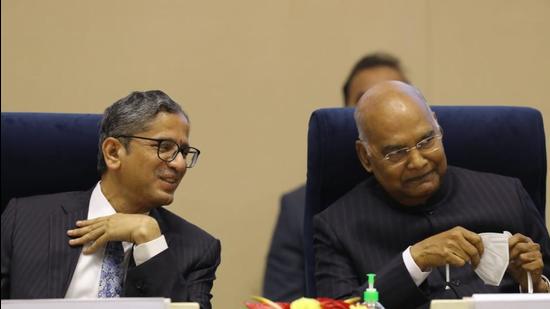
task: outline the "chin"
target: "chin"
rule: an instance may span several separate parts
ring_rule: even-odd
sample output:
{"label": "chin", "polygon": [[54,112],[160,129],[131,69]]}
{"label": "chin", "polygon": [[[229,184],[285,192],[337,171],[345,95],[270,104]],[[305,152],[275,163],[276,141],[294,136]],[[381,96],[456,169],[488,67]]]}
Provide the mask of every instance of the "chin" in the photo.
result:
{"label": "chin", "polygon": [[172,193],[168,193],[163,191],[161,192],[157,192],[152,198],[153,201],[154,199],[154,205],[155,203],[158,207],[171,204],[172,203],[174,199],[174,194]]}
{"label": "chin", "polygon": [[168,205],[172,203],[174,199],[174,197],[175,196],[171,195],[168,197],[164,198],[162,205]]}
{"label": "chin", "polygon": [[435,183],[431,184],[424,184],[412,192],[413,197],[414,196],[423,197],[429,197],[434,194],[437,190],[439,186]]}

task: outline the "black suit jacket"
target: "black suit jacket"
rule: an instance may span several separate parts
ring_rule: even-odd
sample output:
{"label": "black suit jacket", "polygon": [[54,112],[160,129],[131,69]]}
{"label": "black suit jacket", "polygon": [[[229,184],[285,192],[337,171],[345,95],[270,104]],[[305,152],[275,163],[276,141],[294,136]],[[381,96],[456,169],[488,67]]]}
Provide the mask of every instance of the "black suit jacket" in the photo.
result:
{"label": "black suit jacket", "polygon": [[[1,287],[2,299],[63,298],[71,281],[82,247],[69,247],[66,231],[75,227],[75,222],[80,219],[86,219],[91,191],[85,191],[36,196],[11,200],[1,218]],[[211,291],[216,269],[220,262],[220,242],[201,229],[163,208],[151,210],[150,215],[157,220],[169,248],[139,266],[131,261],[127,271],[123,295],[127,297],[168,297],[175,301],[190,301],[200,303],[202,308],[210,308]]]}
{"label": "black suit jacket", "polygon": [[305,207],[305,185],[304,185],[284,195],[281,199],[281,205],[278,218],[272,238],[266,264],[263,287],[263,295],[268,298],[275,301],[284,301],[289,302],[304,296],[305,284],[303,242],[303,227]]}
{"label": "black suit jacket", "polygon": [[451,289],[445,291],[445,276],[444,267],[434,269],[426,280],[417,288],[403,262],[402,253],[407,247],[432,235],[460,226],[477,233],[506,231],[527,235],[540,244],[545,265],[544,274],[550,277],[550,240],[544,222],[519,180],[513,178],[449,167],[440,190],[424,205],[413,207],[405,207],[393,201],[384,191],[373,176],[361,183],[328,208],[314,218],[314,245],[316,257],[316,278],[318,295],[337,298],[346,298],[354,295],[359,296],[367,286],[366,273],[377,273],[375,287],[379,290],[381,303],[387,308],[415,308],[419,306],[427,306],[432,298],[460,298],[476,293],[518,292],[518,286],[507,273],[499,287],[486,286],[474,272],[469,264],[461,268],[450,267]]}

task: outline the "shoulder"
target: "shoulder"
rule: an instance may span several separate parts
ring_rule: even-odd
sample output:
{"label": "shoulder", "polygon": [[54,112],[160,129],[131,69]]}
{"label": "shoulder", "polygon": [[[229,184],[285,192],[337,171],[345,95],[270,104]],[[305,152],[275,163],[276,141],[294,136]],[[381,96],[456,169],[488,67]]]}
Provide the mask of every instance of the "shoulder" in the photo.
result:
{"label": "shoulder", "polygon": [[493,187],[497,186],[500,187],[513,187],[521,184],[520,180],[517,178],[502,175],[493,173],[483,172],[471,170],[453,166],[449,166],[448,173],[452,175],[456,181],[460,184],[475,185],[473,186],[484,185],[489,185]]}
{"label": "shoulder", "polygon": [[285,207],[285,205],[305,205],[306,187],[305,185],[301,185],[301,186],[293,190],[282,195],[281,199],[281,203],[282,207]]}
{"label": "shoulder", "polygon": [[163,207],[161,207],[154,210],[153,217],[159,218],[159,223],[163,232],[167,234],[171,234],[175,236],[184,236],[185,239],[194,239],[195,241],[206,242],[217,242],[218,240],[213,236],[201,228],[168,210]]}
{"label": "shoulder", "polygon": [[501,210],[504,209],[516,209],[518,213],[521,212],[527,200],[530,200],[520,180],[516,178],[492,173],[480,172],[451,166],[448,172],[451,178],[452,188],[452,194],[449,195],[450,201],[458,202],[467,200],[468,202],[459,207],[464,208],[471,207],[476,210],[481,205],[491,206],[484,208]]}
{"label": "shoulder", "polygon": [[38,214],[45,214],[59,209],[59,206],[63,206],[67,208],[73,208],[88,207],[90,197],[92,190],[87,191],[78,191],[66,192],[51,194],[38,195],[11,199],[7,206],[6,211],[11,208],[13,211],[17,211],[19,213],[32,212],[35,217]]}
{"label": "shoulder", "polygon": [[332,220],[342,220],[347,216],[357,214],[357,211],[362,208],[366,204],[372,205],[379,204],[374,201],[379,199],[379,196],[382,191],[374,177],[368,177],[367,179],[361,182],[317,215],[315,217],[323,217]]}
{"label": "shoulder", "polygon": [[84,200],[89,201],[92,191],[91,189],[86,191],[77,191],[65,192],[50,194],[38,195],[21,198],[19,198],[20,203],[58,203],[79,201]]}
{"label": "shoulder", "polygon": [[306,193],[306,189],[305,185],[303,185],[283,195],[281,198],[279,217],[278,221],[281,222],[281,219],[286,224],[289,222],[293,222],[301,227],[304,215],[305,207]]}
{"label": "shoulder", "polygon": [[166,209],[161,207],[151,211],[151,215],[158,220],[162,233],[165,237],[169,247],[175,255],[177,260],[181,262],[183,266],[192,268],[197,267],[198,263],[205,263],[209,265],[214,265],[219,263],[221,256],[221,242],[204,230]]}

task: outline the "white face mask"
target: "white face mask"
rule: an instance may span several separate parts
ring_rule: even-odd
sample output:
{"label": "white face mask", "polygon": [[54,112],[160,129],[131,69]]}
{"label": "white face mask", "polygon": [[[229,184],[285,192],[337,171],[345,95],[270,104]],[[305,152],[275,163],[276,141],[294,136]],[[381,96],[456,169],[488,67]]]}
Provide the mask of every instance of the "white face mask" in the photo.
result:
{"label": "white face mask", "polygon": [[474,271],[487,285],[499,286],[509,263],[509,249],[508,240],[511,235],[508,231],[501,233],[481,233],[479,234],[483,242],[484,252],[477,267]]}

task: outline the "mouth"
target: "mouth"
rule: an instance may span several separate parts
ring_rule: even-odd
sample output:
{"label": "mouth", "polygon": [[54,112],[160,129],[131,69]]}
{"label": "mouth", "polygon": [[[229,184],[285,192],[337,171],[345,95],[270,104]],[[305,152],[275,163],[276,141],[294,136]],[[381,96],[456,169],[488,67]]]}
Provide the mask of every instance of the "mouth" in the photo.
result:
{"label": "mouth", "polygon": [[172,191],[176,190],[180,182],[181,178],[182,177],[172,176],[160,176],[159,178],[161,181],[161,185],[164,189],[165,190],[172,192]]}
{"label": "mouth", "polygon": [[160,186],[162,190],[172,193],[176,190],[179,185],[184,174],[174,170],[170,169],[160,169],[156,171],[157,178],[160,182]]}
{"label": "mouth", "polygon": [[170,184],[178,184],[179,182],[179,178],[173,177],[160,177],[161,180]]}
{"label": "mouth", "polygon": [[434,170],[430,170],[429,172],[422,174],[418,176],[416,176],[406,179],[406,182],[412,183],[415,182],[421,182],[425,180],[431,176],[435,171]]}
{"label": "mouth", "polygon": [[173,195],[178,187],[179,186],[179,182],[172,179],[167,179],[169,180],[164,179],[160,179],[160,181],[157,187],[159,190],[167,194]]}

